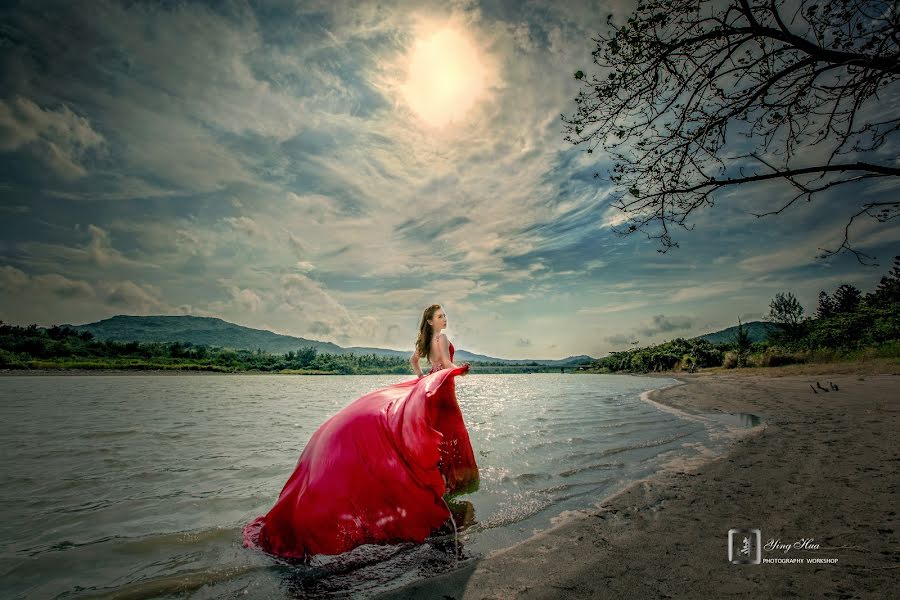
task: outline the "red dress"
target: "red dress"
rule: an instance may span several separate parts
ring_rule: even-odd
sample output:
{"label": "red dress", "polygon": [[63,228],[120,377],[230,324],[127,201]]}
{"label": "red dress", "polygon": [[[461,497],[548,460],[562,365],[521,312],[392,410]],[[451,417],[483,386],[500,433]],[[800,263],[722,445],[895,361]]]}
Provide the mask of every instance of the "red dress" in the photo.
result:
{"label": "red dress", "polygon": [[[398,383],[362,396],[322,424],[311,437],[271,511],[243,526],[243,545],[284,557],[303,558],[317,554],[340,554],[362,544],[407,541],[420,543],[451,516],[441,497],[468,487],[478,481],[478,471],[470,441],[455,395],[455,377],[469,370],[468,364],[454,369],[433,370],[425,377]],[[451,362],[455,350],[450,344]]]}

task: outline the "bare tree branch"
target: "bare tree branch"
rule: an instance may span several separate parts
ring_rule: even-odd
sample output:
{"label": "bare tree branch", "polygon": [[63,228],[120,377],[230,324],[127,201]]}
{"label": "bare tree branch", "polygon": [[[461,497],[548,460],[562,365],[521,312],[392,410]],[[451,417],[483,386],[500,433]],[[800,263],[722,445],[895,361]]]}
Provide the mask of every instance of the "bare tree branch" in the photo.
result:
{"label": "bare tree branch", "polygon": [[[756,216],[777,215],[800,199],[812,200],[815,195],[838,186],[900,175],[894,159],[880,151],[900,127],[900,107],[873,109],[882,95],[900,93],[895,84],[900,80],[900,18],[897,0],[833,0],[829,2],[774,0],[731,0],[726,4],[716,0],[641,0],[635,13],[621,26],[611,25],[611,32],[597,36],[593,59],[599,70],[593,76],[575,73],[582,82],[574,115],[564,116],[566,141],[585,145],[588,153],[602,147],[615,161],[608,178],[620,188],[614,204],[630,216],[622,235],[640,231],[661,243],[661,253],[679,245],[671,238],[670,225],[691,229],[688,219],[695,210],[713,205],[715,192],[724,188],[781,179],[796,190],[779,210],[763,212]],[[850,217],[847,228],[860,216],[875,205],[858,204],[862,211]],[[748,157],[756,161],[757,171],[744,164]],[[851,250],[848,235],[839,251]],[[797,7],[789,19],[786,6]]]}

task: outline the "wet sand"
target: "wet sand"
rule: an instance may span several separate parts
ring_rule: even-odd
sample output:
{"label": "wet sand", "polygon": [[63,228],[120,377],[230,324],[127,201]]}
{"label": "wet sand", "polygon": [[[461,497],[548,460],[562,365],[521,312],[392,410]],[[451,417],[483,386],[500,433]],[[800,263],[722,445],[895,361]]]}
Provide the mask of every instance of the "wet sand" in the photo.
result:
{"label": "wet sand", "polygon": [[[695,415],[712,412],[749,413],[762,417],[764,425],[735,436],[724,455],[688,464],[677,464],[599,503],[596,509],[567,517],[553,528],[508,549],[501,550],[450,573],[381,595],[385,598],[479,599],[484,598],[885,598],[893,596],[900,581],[900,522],[897,515],[900,474],[900,376],[848,373],[778,376],[774,370],[764,376],[752,371],[677,376],[684,384],[649,393],[649,400]],[[732,527],[761,529],[762,559],[804,559],[799,563],[732,564],[727,560],[728,532]],[[792,547],[794,543],[811,537],[818,549]],[[817,380],[825,388],[832,381],[840,390],[812,392]],[[791,547],[787,550],[765,550],[770,539]],[[838,559],[836,563],[805,563],[807,558]]]}

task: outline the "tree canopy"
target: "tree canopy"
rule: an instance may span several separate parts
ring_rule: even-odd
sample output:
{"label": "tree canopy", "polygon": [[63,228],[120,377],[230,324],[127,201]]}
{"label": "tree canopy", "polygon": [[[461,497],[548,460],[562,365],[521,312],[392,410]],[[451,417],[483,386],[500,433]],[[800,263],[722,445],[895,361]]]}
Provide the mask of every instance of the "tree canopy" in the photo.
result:
{"label": "tree canopy", "polygon": [[[900,176],[890,139],[900,127],[900,103],[890,101],[900,74],[900,16],[897,3],[880,0],[759,0],[642,0],[625,24],[617,25],[609,18],[610,31],[597,36],[593,59],[600,71],[589,76],[579,69],[574,76],[582,82],[573,116],[564,116],[566,139],[592,153],[600,146],[614,158],[609,178],[619,189],[614,206],[625,212],[630,220],[614,229],[623,236],[639,231],[660,242],[660,253],[678,245],[670,233],[673,226],[691,230],[690,216],[698,209],[712,205],[717,191],[740,185],[781,179],[794,189],[777,209],[754,213],[759,217],[781,213],[793,204],[830,189],[866,181]],[[900,215],[900,200],[855,199],[848,203],[842,244],[822,256],[849,250],[862,262],[873,258],[851,247],[850,232],[854,219],[865,214],[883,223]]]}

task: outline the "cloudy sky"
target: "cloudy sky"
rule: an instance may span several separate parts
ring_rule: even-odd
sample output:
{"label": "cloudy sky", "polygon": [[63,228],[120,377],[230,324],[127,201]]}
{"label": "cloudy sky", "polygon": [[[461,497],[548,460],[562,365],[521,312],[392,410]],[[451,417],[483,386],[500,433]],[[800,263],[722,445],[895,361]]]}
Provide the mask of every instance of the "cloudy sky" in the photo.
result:
{"label": "cloudy sky", "polygon": [[790,191],[775,184],[720,195],[716,206],[697,215],[694,231],[675,234],[682,247],[661,255],[655,242],[639,236],[619,237],[609,227],[621,219],[606,184],[591,178],[607,159],[564,143],[560,113],[573,114],[577,69],[589,70],[594,36],[610,13],[624,16],[630,3],[591,2],[326,2],[140,3],[4,3],[0,20],[0,320],[20,324],[86,323],[119,314],[215,316],[242,325],[350,345],[411,349],[421,311],[433,301],[445,305],[455,347],[504,358],[557,358],[577,354],[602,355],[638,339],[642,344],[709,332],[762,316],[775,292],[792,291],[811,312],[818,292],[848,282],[870,291],[900,251],[900,228],[866,221],[853,229],[855,246],[878,257],[881,268],[863,268],[847,254],[823,262],[817,248],[839,246],[844,224],[863,198],[897,191],[860,188],[824,196],[762,221],[749,214],[785,198]]}

